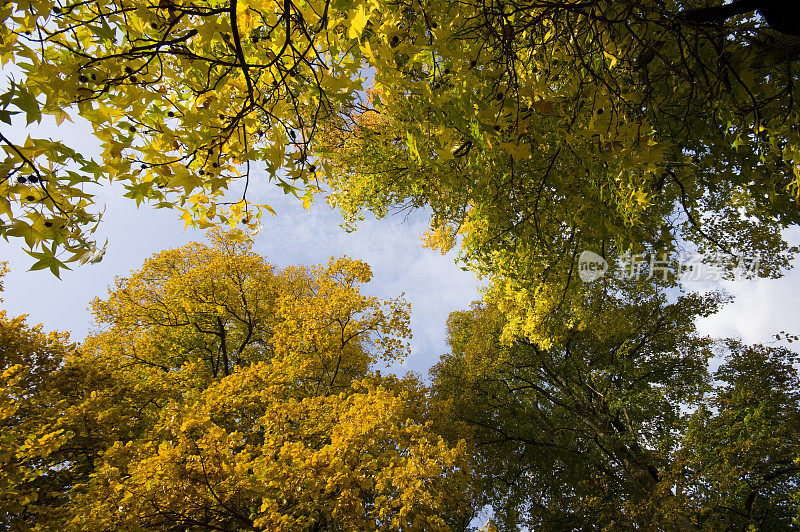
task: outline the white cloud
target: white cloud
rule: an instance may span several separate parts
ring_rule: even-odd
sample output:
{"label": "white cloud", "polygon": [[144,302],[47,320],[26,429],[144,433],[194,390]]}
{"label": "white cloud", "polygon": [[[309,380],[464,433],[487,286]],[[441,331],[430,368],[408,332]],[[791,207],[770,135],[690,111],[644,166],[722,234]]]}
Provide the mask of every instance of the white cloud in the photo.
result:
{"label": "white cloud", "polygon": [[[307,265],[326,262],[332,256],[346,255],[367,261],[374,272],[373,280],[364,290],[367,294],[387,298],[398,297],[403,291],[412,306],[413,355],[400,370],[426,371],[446,349],[445,324],[449,312],[467,307],[477,296],[475,277],[456,266],[452,256],[442,256],[437,252],[421,248],[419,239],[428,222],[428,213],[417,211],[407,218],[391,217],[385,220],[366,219],[354,233],[348,233],[339,227],[340,217],[321,202],[306,211],[297,199],[283,195],[279,189],[265,184],[259,187],[264,197],[278,212],[277,218],[266,214],[263,222],[264,228],[256,238],[256,250],[278,267],[299,264]],[[3,307],[13,315],[29,314],[32,322],[45,324],[46,329],[71,331],[75,340],[83,338],[88,331],[91,319],[87,307],[94,297],[104,297],[115,276],[128,274],[142,265],[143,261],[155,252],[204,238],[204,232],[190,229],[183,231],[183,225],[175,211],[153,209],[144,205],[137,209],[133,201],[121,199],[122,187],[117,184],[103,189],[101,196],[108,203],[98,240],[109,239],[108,250],[101,263],[74,267],[74,271],[64,271],[60,281],[46,271],[26,272],[33,260],[18,248],[19,241],[0,242],[0,256],[9,261],[12,269],[6,281]]]}
{"label": "white cloud", "polygon": [[[251,182],[251,201],[270,204],[278,211],[277,218],[265,213],[262,232],[256,237],[256,250],[277,266],[323,263],[331,256],[347,255],[367,261],[372,268],[375,277],[365,290],[368,294],[392,299],[403,293],[412,306],[412,357],[396,371],[414,370],[424,372],[446,351],[445,324],[450,311],[468,308],[469,303],[479,297],[476,278],[455,264],[453,254],[442,256],[437,252],[421,248],[419,238],[429,223],[429,212],[423,209],[381,220],[368,217],[353,234],[338,227],[342,220],[322,200],[305,211],[297,199],[283,194],[278,188],[266,183],[266,176],[257,172]],[[124,191],[119,183],[95,188],[100,210],[106,209],[97,240],[109,239],[108,250],[101,263],[84,265],[63,273],[60,281],[46,271],[27,272],[32,260],[20,250],[14,238],[10,243],[0,242],[0,260],[8,260],[13,268],[6,281],[3,307],[13,314],[30,314],[31,321],[44,323],[46,328],[71,331],[74,339],[84,338],[90,324],[89,303],[96,296],[104,297],[115,276],[127,274],[155,252],[203,239],[203,231],[185,230],[175,211],[153,209],[145,205],[137,209],[133,201],[121,197]],[[769,342],[778,331],[800,332],[800,271],[794,270],[781,279],[764,279],[721,284],[737,299],[717,314],[699,322],[701,332],[718,337],[736,336],[747,342]],[[11,128],[10,138],[21,139],[28,133],[44,137],[69,138],[72,145],[89,157],[99,154],[98,142],[90,135],[88,126],[80,120],[57,127],[51,119],[45,119],[42,125],[31,131],[23,127]],[[800,231],[786,232],[790,241],[800,241]]]}

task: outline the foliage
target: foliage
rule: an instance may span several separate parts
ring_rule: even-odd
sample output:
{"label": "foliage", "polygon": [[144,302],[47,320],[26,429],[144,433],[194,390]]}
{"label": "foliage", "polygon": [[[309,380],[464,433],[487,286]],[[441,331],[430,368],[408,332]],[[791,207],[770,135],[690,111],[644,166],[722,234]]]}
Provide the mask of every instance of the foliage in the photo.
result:
{"label": "foliage", "polygon": [[98,248],[90,238],[99,220],[90,186],[113,179],[125,185],[127,198],[180,209],[185,222],[203,227],[216,223],[254,223],[266,206],[252,205],[247,196],[252,161],[264,163],[272,181],[308,204],[315,189],[316,166],[309,148],[320,122],[362,86],[359,40],[368,18],[364,3],[324,0],[310,2],[213,0],[195,2],[123,0],[111,2],[68,2],[48,0],[16,1],[5,3],[0,14],[5,23],[0,31],[0,59],[10,78],[0,98],[0,120],[18,127],[22,116],[29,125],[50,116],[57,124],[80,117],[89,123],[102,146],[101,161],[92,160],[74,150],[66,140],[31,138],[18,142],[0,134],[4,157],[0,163],[0,237],[22,237],[39,267],[57,270],[72,262],[99,259]]}
{"label": "foliage", "polygon": [[[696,334],[694,320],[717,309],[721,295],[665,297],[677,278],[576,280],[580,252],[593,250],[616,267],[628,252],[650,260],[685,251],[723,254],[730,274],[738,257],[759,257],[758,276],[779,276],[795,252],[781,233],[800,221],[800,116],[795,91],[800,44],[796,2],[671,0],[390,2],[382,0],[96,2],[14,1],[4,4],[0,58],[12,76],[0,97],[0,119],[7,124],[85,118],[102,144],[102,161],[90,160],[59,140],[0,138],[0,236],[23,238],[39,270],[102,257],[91,236],[98,221],[89,186],[117,178],[134,201],[181,209],[187,225],[253,224],[269,206],[249,203],[251,164],[264,164],[272,181],[309,204],[323,174],[330,201],[354,224],[366,209],[383,216],[395,208],[430,206],[434,212],[427,244],[445,252],[458,244],[467,267],[491,278],[484,303],[450,318],[451,353],[434,369],[433,402],[417,380],[380,377],[375,364],[401,360],[409,351],[406,303],[364,297],[359,288],[371,275],[367,265],[344,257],[316,267],[276,269],[254,253],[245,233],[212,233],[212,242],[159,253],[92,305],[100,328],[77,351],[63,338],[0,315],[2,348],[0,487],[6,528],[125,529],[466,529],[477,489],[494,508],[499,527],[606,529],[789,529],[798,497],[798,381],[789,352],[778,348],[715,343]],[[707,368],[715,348],[725,361],[712,376]]]}
{"label": "foliage", "polygon": [[[394,530],[449,530],[447,518],[465,506],[462,447],[450,447],[408,416],[407,393],[388,389],[379,381],[356,381],[342,394],[293,397],[284,376],[258,363],[215,383],[187,405],[165,409],[152,438],[112,446],[104,452],[102,463],[79,502],[74,524],[80,529],[109,530],[142,528],[160,529],[197,524],[206,528],[282,530],[344,528]],[[397,383],[398,389],[410,385]]]}
{"label": "foliage", "polygon": [[[3,432],[3,498],[15,504],[5,504],[4,524],[12,529],[133,530],[213,529],[217,530],[374,529],[445,530],[466,528],[471,518],[468,453],[463,438],[446,440],[433,429],[425,390],[415,378],[383,377],[373,369],[378,361],[399,362],[407,351],[408,315],[403,301],[382,301],[361,295],[359,285],[372,276],[366,264],[342,257],[322,267],[276,269],[254,254],[244,233],[212,233],[212,245],[195,244],[155,255],[127,279],[119,279],[106,300],[93,303],[98,321],[106,325],[74,351],[15,320],[4,326],[4,424],[19,426],[19,431]],[[14,359],[34,350],[41,361]],[[41,369],[48,378],[41,383],[28,377]]]}
{"label": "foliage", "polygon": [[453,419],[475,429],[476,447],[481,450],[482,475],[491,480],[486,495],[496,508],[499,520],[510,530],[520,522],[535,529],[557,529],[569,526],[631,527],[642,518],[635,508],[652,497],[670,450],[675,446],[674,433],[680,403],[702,393],[706,378],[705,368],[710,355],[709,341],[693,334],[693,318],[713,310],[719,301],[689,298],[667,306],[660,298],[647,298],[635,304],[610,305],[600,298],[594,308],[604,325],[570,329],[563,345],[545,349],[521,339],[506,347],[499,341],[505,318],[494,306],[476,306],[469,312],[453,313],[449,323],[452,352],[434,368],[434,387],[440,400],[450,402]]}
{"label": "foliage", "polygon": [[52,398],[49,392],[53,381],[53,373],[73,348],[68,341],[68,334],[42,333],[41,326],[31,327],[26,323],[25,317],[9,318],[4,311],[0,311],[0,506],[0,526],[7,530],[13,515],[24,510],[26,506],[37,501],[62,496],[57,493],[47,494],[48,488],[52,486],[51,477],[57,473],[43,466],[53,459],[53,454],[63,443],[65,435],[63,430],[55,426],[40,405],[48,403]]}
{"label": "foliage", "polygon": [[[785,530],[792,527],[798,493],[798,419],[797,373],[789,352],[781,348],[749,347],[733,342],[720,346],[694,332],[694,319],[715,310],[721,301],[717,294],[703,298],[688,295],[669,305],[657,297],[615,305],[599,298],[592,307],[604,322],[585,329],[571,328],[564,342],[545,350],[523,338],[507,346],[500,340],[506,317],[490,304],[476,305],[470,311],[452,313],[449,325],[452,350],[434,369],[433,395],[457,431],[470,434],[477,453],[475,460],[484,500],[495,509],[495,524],[507,531],[523,526],[538,530],[731,529]],[[726,360],[712,378],[706,366],[715,353]]]}
{"label": "foliage", "polygon": [[340,379],[346,380],[364,372],[367,365],[378,359],[399,359],[405,356],[409,344],[403,338],[409,334],[406,304],[401,300],[386,302],[360,295],[358,285],[369,280],[372,274],[366,264],[346,258],[331,260],[328,265],[311,268],[290,267],[279,273],[250,249],[252,245],[242,233],[212,233],[213,247],[193,243],[186,247],[157,254],[129,278],[119,279],[107,300],[93,302],[97,320],[110,326],[107,331],[92,338],[86,348],[96,345],[103,352],[119,351],[138,362],[168,370],[189,362],[199,362],[212,377],[230,374],[236,366],[263,360],[282,360],[285,365],[314,372],[319,387],[335,389]]}
{"label": "foliage", "polygon": [[746,346],[732,340],[727,345],[726,361],[713,376],[719,384],[707,398],[705,403],[689,418],[682,448],[676,458],[673,476],[680,490],[681,504],[689,505],[700,516],[698,520],[708,528],[773,530],[787,529],[797,515],[797,498],[800,485],[800,444],[797,434],[800,423],[800,380],[795,366],[796,355],[785,349],[760,346]]}
{"label": "foliage", "polygon": [[[51,115],[58,122],[80,116],[89,121],[103,146],[102,161],[91,161],[59,140],[35,139],[15,143],[3,135],[2,235],[23,238],[41,268],[58,269],[73,261],[98,260],[101,254],[90,238],[98,220],[87,185],[110,177],[124,183],[132,200],[181,209],[188,224],[255,222],[262,211],[247,200],[251,162],[262,162],[278,185],[310,202],[320,168],[334,190],[330,199],[353,219],[364,206],[381,213],[396,203],[431,204],[435,227],[466,234],[465,255],[479,270],[516,277],[524,289],[532,289],[527,277],[563,268],[578,246],[607,250],[670,251],[682,237],[721,253],[762,253],[763,274],[776,274],[788,260],[779,229],[797,222],[797,108],[793,92],[798,48],[791,4],[782,8],[774,2],[737,2],[725,10],[692,0],[661,2],[441,2],[247,1],[64,3],[13,0],[4,7],[0,55],[13,76],[0,100],[0,119],[9,124],[17,114],[29,124]],[[377,83],[371,102],[358,99],[368,72]],[[238,201],[224,193],[240,180]]]}
{"label": "foliage", "polygon": [[[495,293],[510,314],[508,337],[523,336],[546,344],[553,332],[545,322],[556,306],[577,314],[583,311],[584,288],[576,280],[576,260],[583,250],[593,251],[616,263],[626,251],[653,259],[683,251],[718,252],[735,264],[734,257],[760,257],[759,276],[778,276],[793,252],[781,236],[781,230],[797,223],[798,172],[797,37],[774,30],[777,23],[796,9],[793,3],[741,2],[729,13],[703,10],[707,2],[680,1],[520,2],[409,2],[374,23],[375,86],[370,97],[327,125],[320,149],[334,169],[328,176],[332,203],[354,222],[365,208],[382,215],[397,207],[428,205],[433,209],[434,246],[451,245],[461,236],[462,256],[477,272],[495,277]],[[763,14],[766,4],[774,5],[769,24]]]}

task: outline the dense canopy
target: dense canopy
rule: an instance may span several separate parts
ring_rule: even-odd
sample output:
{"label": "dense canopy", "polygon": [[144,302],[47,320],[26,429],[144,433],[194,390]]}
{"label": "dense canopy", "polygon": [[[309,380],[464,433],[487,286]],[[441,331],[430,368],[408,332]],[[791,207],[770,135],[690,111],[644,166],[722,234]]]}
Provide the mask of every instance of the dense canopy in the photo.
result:
{"label": "dense canopy", "polygon": [[[2,235],[24,238],[42,268],[98,257],[90,237],[98,217],[88,185],[110,177],[124,183],[132,200],[180,208],[188,224],[255,222],[262,210],[246,200],[254,164],[266,169],[269,179],[309,201],[323,178],[332,188],[331,200],[354,217],[362,206],[379,211],[407,201],[434,207],[434,227],[446,235],[460,229],[467,237],[466,255],[494,273],[521,268],[519,254],[507,259],[509,247],[531,256],[546,255],[536,272],[567,262],[576,246],[593,246],[597,251],[638,245],[665,251],[687,239],[714,251],[763,254],[763,274],[775,273],[787,260],[778,230],[796,222],[798,122],[794,84],[799,45],[797,28],[786,22],[797,12],[796,2],[739,0],[724,8],[697,1],[574,1],[393,3],[380,1],[150,2],[135,1],[62,3],[43,0],[5,4],[1,57],[11,77],[1,100],[5,123],[35,122],[47,114],[59,121],[78,116],[88,120],[104,147],[101,160],[92,162],[70,148],[66,139],[14,141],[3,135]],[[363,96],[367,77],[375,80],[369,101]]]}
{"label": "dense canopy", "polygon": [[101,330],[77,347],[58,334],[46,335],[21,319],[0,314],[1,425],[0,456],[0,527],[12,530],[175,530],[285,530],[314,529],[446,530],[466,526],[471,518],[466,445],[463,439],[446,440],[434,431],[425,389],[415,377],[380,376],[380,362],[396,362],[407,354],[408,316],[403,301],[382,301],[361,295],[359,285],[372,276],[365,263],[342,257],[320,267],[276,269],[254,254],[242,233],[216,234],[210,246],[198,244],[157,254],[93,305]]}
{"label": "dense canopy", "polygon": [[[450,347],[428,379],[380,375],[378,366],[408,357],[408,305],[361,295],[371,271],[364,262],[342,257],[321,266],[277,269],[253,252],[247,233],[214,230],[208,243],[160,252],[92,304],[99,328],[81,344],[0,313],[0,524],[4,529],[131,530],[468,530],[483,509],[491,518],[485,529],[586,530],[786,530],[797,526],[800,476],[800,385],[795,354],[779,345],[798,340],[790,331],[766,346],[702,337],[695,323],[727,302],[724,294],[685,294],[678,257],[712,265],[722,278],[781,276],[797,253],[785,232],[800,223],[800,98],[796,97],[800,51],[800,3],[796,0],[437,0],[112,0],[11,0],[1,7],[0,56],[7,79],[0,91],[0,237],[23,241],[37,271],[100,260],[104,250],[92,238],[100,219],[92,188],[119,180],[131,200],[178,210],[188,226],[255,226],[270,206],[250,203],[254,187],[268,180],[309,205],[321,196],[354,228],[368,210],[380,216],[408,208],[429,207],[433,216],[425,244],[445,252],[458,246],[461,263],[487,279],[483,301],[450,316]],[[7,129],[81,119],[102,146],[96,160],[76,151],[68,139],[13,135]],[[602,268],[588,278],[583,268],[587,256]]]}
{"label": "dense canopy", "polygon": [[[468,427],[477,453],[474,458],[483,497],[496,510],[495,519],[503,530],[641,530],[790,530],[797,519],[800,440],[795,433],[800,425],[800,385],[793,352],[770,346],[746,346],[737,341],[715,342],[696,333],[693,320],[715,310],[721,302],[718,295],[685,297],[669,304],[657,297],[612,307],[607,300],[593,300],[592,309],[603,313],[604,325],[569,329],[563,346],[544,349],[522,338],[507,346],[500,341],[504,316],[490,303],[452,314],[449,325],[452,350],[433,370],[435,399],[448,405],[453,427]],[[724,363],[713,373],[707,367],[714,355]]]}

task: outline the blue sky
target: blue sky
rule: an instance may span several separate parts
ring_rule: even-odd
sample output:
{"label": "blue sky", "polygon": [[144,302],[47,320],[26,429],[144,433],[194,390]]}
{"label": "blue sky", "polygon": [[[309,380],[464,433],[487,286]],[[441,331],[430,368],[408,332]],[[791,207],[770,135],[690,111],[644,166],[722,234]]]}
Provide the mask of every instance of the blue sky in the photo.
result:
{"label": "blue sky", "polygon": [[[472,274],[461,270],[452,253],[444,257],[437,251],[422,248],[420,238],[429,225],[430,213],[420,210],[382,220],[368,218],[361,223],[357,231],[349,233],[340,227],[342,220],[321,198],[306,211],[298,199],[286,195],[276,186],[268,184],[266,174],[255,169],[248,196],[251,202],[270,204],[278,215],[263,214],[263,230],[255,237],[255,250],[277,267],[325,263],[330,257],[345,255],[366,261],[373,269],[373,280],[364,289],[365,294],[393,299],[404,293],[412,312],[412,355],[398,371],[411,370],[425,373],[446,350],[446,320],[450,312],[466,308],[479,297],[478,282]],[[60,281],[47,271],[27,271],[34,261],[20,249],[20,241],[0,242],[0,260],[8,260],[11,270],[5,281],[4,308],[13,315],[28,314],[31,322],[44,324],[46,329],[72,332],[73,340],[83,340],[93,323],[87,307],[94,297],[104,297],[115,276],[125,276],[137,269],[152,253],[205,239],[205,231],[186,229],[177,212],[143,205],[138,209],[133,201],[123,197],[124,189],[117,183],[88,191],[96,194],[97,210],[105,210],[97,240],[101,244],[107,236],[109,242],[106,254],[100,263],[74,267],[72,271],[62,272]],[[53,120],[45,118],[41,124],[27,128],[20,124],[3,133],[13,140],[22,141],[26,135],[62,139],[86,156],[97,157],[101,150],[87,123],[79,119],[56,126]]]}
{"label": "blue sky", "polygon": [[[279,214],[275,217],[265,214],[263,231],[255,238],[255,249],[278,267],[299,264],[307,265],[325,262],[332,256],[346,255],[367,261],[374,272],[373,281],[363,290],[370,295],[393,299],[403,293],[412,306],[412,355],[400,370],[408,369],[424,373],[446,350],[446,319],[451,311],[467,308],[472,301],[479,298],[478,282],[471,273],[461,270],[452,253],[446,256],[421,247],[420,237],[429,224],[429,212],[421,210],[380,220],[369,218],[361,223],[357,231],[349,233],[340,228],[341,218],[321,200],[305,211],[298,200],[285,195],[276,187],[266,184],[266,175],[255,173],[253,202],[271,204]],[[204,238],[204,232],[184,228],[176,212],[156,209],[144,205],[137,209],[134,202],[122,197],[122,188],[117,184],[98,190],[98,204],[106,208],[99,239],[109,238],[108,252],[101,263],[76,266],[74,270],[63,272],[60,281],[47,271],[26,271],[33,261],[19,249],[19,241],[0,242],[0,259],[9,261],[11,271],[6,280],[3,307],[13,315],[28,314],[32,323],[44,323],[46,329],[70,331],[74,340],[83,339],[92,324],[87,307],[94,297],[104,297],[115,276],[124,276],[136,269],[153,253]],[[767,342],[779,331],[800,332],[800,267],[779,280],[763,279],[720,284],[737,298],[735,302],[700,323],[701,330],[713,336],[734,336],[748,342]],[[97,152],[96,143],[84,126],[72,124],[57,129],[51,122],[37,128],[38,135],[70,139],[70,144],[89,156]],[[5,133],[21,140],[28,131],[19,127]],[[793,242],[800,241],[800,230],[787,234]],[[687,287],[707,290],[709,284]]]}
{"label": "blue sky", "polygon": [[[477,291],[478,283],[472,274],[461,270],[452,253],[447,256],[421,247],[420,237],[429,224],[429,214],[422,210],[384,220],[368,219],[361,223],[357,231],[349,233],[340,228],[341,217],[320,200],[308,210],[303,209],[299,201],[270,185],[262,185],[257,202],[265,201],[276,209],[277,217],[265,214],[262,231],[255,237],[255,250],[279,267],[297,264],[309,265],[326,262],[332,256],[346,255],[367,261],[373,270],[373,280],[363,289],[366,294],[393,299],[403,293],[412,306],[412,355],[402,368],[425,373],[446,349],[446,319],[451,311],[467,308],[472,301],[480,297]],[[30,322],[43,323],[47,329],[70,331],[74,340],[83,339],[92,324],[87,306],[94,297],[104,297],[115,276],[124,276],[139,268],[147,257],[158,251],[183,245],[193,240],[204,240],[205,231],[185,230],[177,212],[157,209],[144,205],[137,209],[134,202],[122,197],[123,189],[116,185],[101,191],[106,210],[99,232],[109,238],[108,251],[100,263],[74,267],[72,271],[62,272],[60,281],[47,271],[27,271],[33,260],[19,249],[19,242],[0,242],[0,260],[8,260],[12,270],[6,279],[3,307],[13,315],[30,314]],[[265,182],[267,177],[262,175],[255,180]]]}

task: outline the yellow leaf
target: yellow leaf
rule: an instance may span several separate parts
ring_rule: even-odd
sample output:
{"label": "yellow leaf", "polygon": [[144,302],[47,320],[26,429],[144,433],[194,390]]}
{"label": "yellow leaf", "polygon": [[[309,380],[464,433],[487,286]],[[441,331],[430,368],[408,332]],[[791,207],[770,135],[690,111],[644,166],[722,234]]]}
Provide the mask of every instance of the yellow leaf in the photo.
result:
{"label": "yellow leaf", "polygon": [[362,3],[357,9],[351,11],[349,15],[350,21],[350,26],[348,32],[348,38],[355,39],[361,36],[369,18]]}

